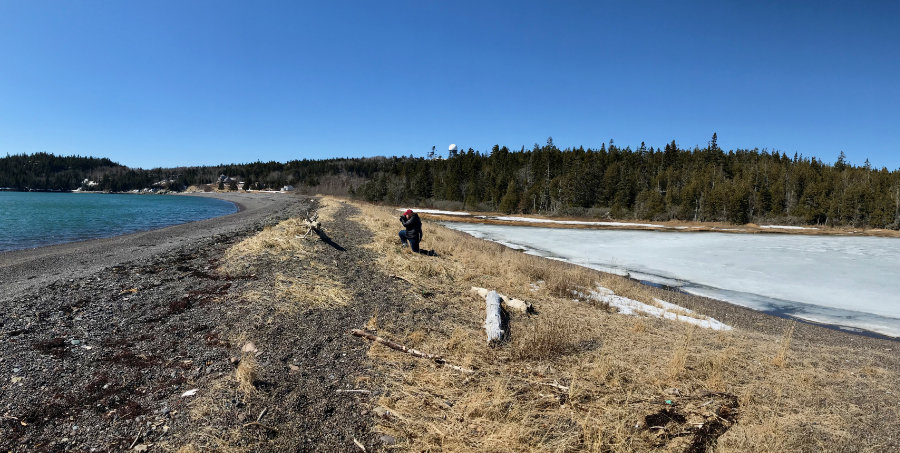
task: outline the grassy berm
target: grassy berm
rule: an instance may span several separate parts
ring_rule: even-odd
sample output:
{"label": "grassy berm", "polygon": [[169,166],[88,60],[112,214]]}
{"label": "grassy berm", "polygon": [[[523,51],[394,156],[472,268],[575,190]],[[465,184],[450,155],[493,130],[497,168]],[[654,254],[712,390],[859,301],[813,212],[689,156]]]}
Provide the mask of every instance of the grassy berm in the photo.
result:
{"label": "grassy berm", "polygon": [[[109,343],[108,363],[130,369],[129,380],[96,367],[93,385],[81,393],[95,395],[88,404],[106,405],[95,415],[125,427],[106,443],[108,450],[189,451],[604,451],[741,452],[900,451],[900,362],[897,342],[864,337],[769,316],[715,301],[645,286],[631,280],[533,256],[449,230],[425,219],[424,255],[400,248],[398,213],[392,209],[324,197],[316,203],[322,230],[308,233],[302,218],[291,218],[227,245],[198,271],[185,268],[185,277],[206,282],[207,289],[174,299],[160,318],[179,317],[178,329],[154,331],[171,349],[142,354],[138,344],[155,341],[136,334],[126,342]],[[731,331],[711,331],[675,321],[621,315],[603,304],[576,298],[599,285],[623,296],[650,303],[657,297],[735,326]],[[532,303],[533,313],[506,312],[506,337],[498,344],[487,344],[483,327],[485,300],[469,290],[475,285]],[[49,425],[42,414],[6,414],[1,426],[12,451],[17,441],[46,440],[45,449],[65,450],[65,444],[46,439],[71,435],[56,428],[38,435],[18,423]],[[441,356],[441,362],[415,357],[351,335],[358,328],[422,352]],[[63,338],[33,347],[64,361],[71,353]],[[159,396],[130,399],[123,395],[137,392]],[[123,393],[110,404],[109,388]],[[179,344],[190,341],[196,345],[185,352]],[[197,389],[195,396],[180,396],[188,389]]]}

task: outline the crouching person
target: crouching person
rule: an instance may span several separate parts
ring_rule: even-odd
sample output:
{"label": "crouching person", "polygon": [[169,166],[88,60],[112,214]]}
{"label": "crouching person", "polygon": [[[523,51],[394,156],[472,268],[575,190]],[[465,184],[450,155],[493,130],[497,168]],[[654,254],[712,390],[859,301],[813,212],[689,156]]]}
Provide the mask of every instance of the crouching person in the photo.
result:
{"label": "crouching person", "polygon": [[399,236],[402,244],[405,246],[408,242],[412,252],[419,253],[419,246],[422,236],[422,225],[418,215],[411,210],[407,210],[400,218],[401,222],[406,229],[399,232]]}

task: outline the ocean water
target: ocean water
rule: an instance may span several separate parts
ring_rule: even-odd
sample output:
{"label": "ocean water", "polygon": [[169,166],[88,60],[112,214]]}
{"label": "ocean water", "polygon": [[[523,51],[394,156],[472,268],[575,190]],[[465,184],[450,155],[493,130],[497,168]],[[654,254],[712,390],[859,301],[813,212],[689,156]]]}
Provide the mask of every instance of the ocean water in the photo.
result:
{"label": "ocean water", "polygon": [[566,229],[463,223],[444,223],[449,227],[531,253],[674,288],[690,293],[730,302],[765,312],[854,329],[860,329],[900,338],[900,238],[819,236],[809,235],[703,233],[618,230]]}
{"label": "ocean water", "polygon": [[0,192],[0,252],[92,239],[114,236],[158,228],[230,214],[237,211],[236,204],[222,200],[201,197],[166,195],[12,192]]}

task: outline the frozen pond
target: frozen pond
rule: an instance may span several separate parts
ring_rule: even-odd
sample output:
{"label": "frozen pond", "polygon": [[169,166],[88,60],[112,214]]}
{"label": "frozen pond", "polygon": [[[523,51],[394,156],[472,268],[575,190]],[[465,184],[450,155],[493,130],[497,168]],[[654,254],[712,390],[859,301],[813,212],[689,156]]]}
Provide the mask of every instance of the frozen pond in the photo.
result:
{"label": "frozen pond", "polygon": [[867,330],[900,338],[900,238],[816,236],[777,234],[746,234],[567,229],[446,222],[445,226],[537,255],[564,260],[579,265],[680,289],[686,292],[726,301],[766,312],[792,316],[816,322]]}

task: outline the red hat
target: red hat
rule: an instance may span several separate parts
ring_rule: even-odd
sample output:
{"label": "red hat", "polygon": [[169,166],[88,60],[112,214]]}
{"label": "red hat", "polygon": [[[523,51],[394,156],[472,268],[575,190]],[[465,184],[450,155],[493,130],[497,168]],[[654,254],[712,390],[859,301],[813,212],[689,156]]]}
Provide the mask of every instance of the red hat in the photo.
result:
{"label": "red hat", "polygon": [[413,214],[413,211],[410,209],[407,209],[403,215],[408,217],[409,216]]}

